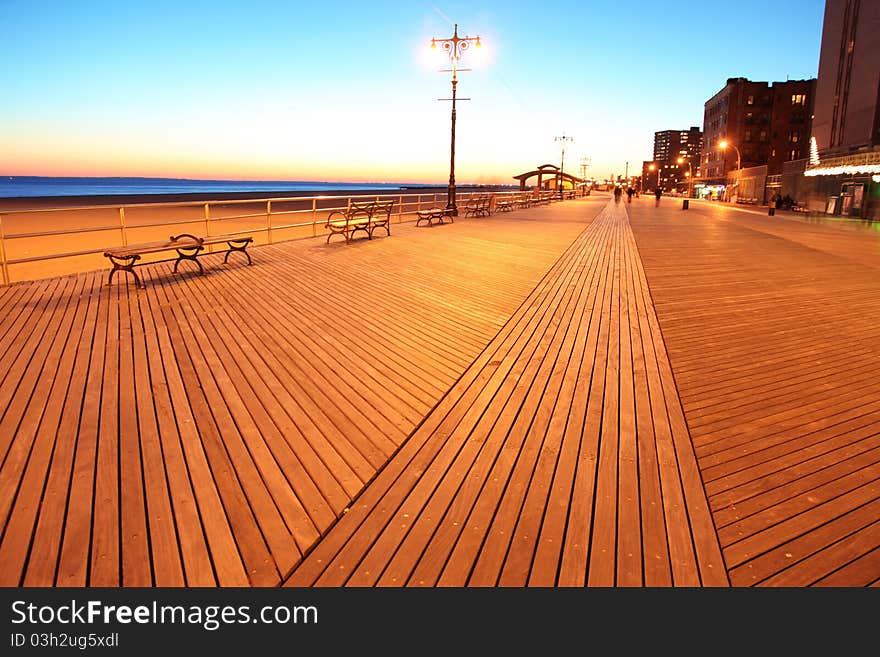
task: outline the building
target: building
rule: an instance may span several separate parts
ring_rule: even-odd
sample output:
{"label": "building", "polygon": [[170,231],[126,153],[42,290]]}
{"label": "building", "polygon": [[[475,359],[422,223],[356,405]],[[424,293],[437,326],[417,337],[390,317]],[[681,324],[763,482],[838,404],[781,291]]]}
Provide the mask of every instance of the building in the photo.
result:
{"label": "building", "polygon": [[826,0],[812,126],[815,147],[803,174],[809,179],[807,197],[808,209],[880,220],[880,3],[876,0]]}
{"label": "building", "polygon": [[812,118],[816,93],[816,79],[780,82],[774,82],[770,89],[772,108],[770,120],[769,151],[767,159],[768,175],[782,175],[784,163],[808,158]]}
{"label": "building", "polygon": [[[727,183],[727,173],[739,167],[744,168],[765,164],[769,152],[768,143],[772,101],[767,82],[754,82],[741,77],[728,79],[724,87],[704,104],[703,141],[699,171],[702,184],[722,187]],[[725,140],[737,147],[724,149],[719,145]],[[749,138],[747,145],[744,139],[747,131]]]}
{"label": "building", "polygon": [[806,154],[810,136],[811,114],[815,93],[815,79],[778,82],[753,81],[740,77],[728,79],[724,87],[704,104],[703,142],[695,188],[702,195],[747,198],[749,202],[765,203],[764,192],[746,195],[738,194],[738,179],[745,170],[757,170],[765,178],[777,178],[781,175],[784,162],[801,158]]}
{"label": "building", "polygon": [[[702,145],[702,132],[699,127],[692,127],[688,130],[667,130],[654,132],[654,161],[646,164],[654,164],[660,172],[660,186],[667,192],[675,189],[682,190],[687,188],[688,180],[684,173],[697,172]],[[679,158],[684,160],[683,164],[678,163]],[[646,169],[643,163],[643,176]]]}

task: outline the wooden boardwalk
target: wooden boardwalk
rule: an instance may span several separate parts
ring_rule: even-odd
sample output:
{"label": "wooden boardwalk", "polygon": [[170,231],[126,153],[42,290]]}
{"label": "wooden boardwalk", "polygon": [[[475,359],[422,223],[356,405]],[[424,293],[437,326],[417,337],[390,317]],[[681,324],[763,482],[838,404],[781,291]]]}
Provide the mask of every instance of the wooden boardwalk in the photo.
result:
{"label": "wooden boardwalk", "polygon": [[880,314],[880,234],[875,226],[757,214],[695,204],[698,212],[662,211],[640,204],[630,213],[684,407],[733,586],[865,586],[880,584],[880,343],[877,338]]}
{"label": "wooden boardwalk", "polygon": [[253,249],[254,266],[208,266],[206,276],[171,274],[169,264],[144,267],[145,291],[123,283],[106,286],[106,271],[20,284],[0,290],[0,585],[144,586],[276,585],[338,516],[491,339],[588,221],[586,209],[601,205],[598,200],[580,211],[556,218],[537,208],[524,220],[463,221],[427,229],[394,225],[392,237],[343,244],[309,240]]}
{"label": "wooden boardwalk", "polygon": [[880,348],[874,338],[880,309],[880,238],[875,234],[691,203],[690,212],[644,199],[618,205],[595,197],[432,227],[394,224],[391,237],[326,245],[321,238],[253,248],[254,266],[210,266],[206,275],[172,274],[168,263],[144,267],[146,290],[106,283],[106,271],[18,284],[0,290],[0,584],[7,586],[634,586],[871,585],[880,581],[880,376]]}
{"label": "wooden boardwalk", "polygon": [[568,250],[500,332],[353,505],[351,510],[298,566],[286,583],[292,586],[437,586],[726,586],[727,577],[674,382],[624,208],[611,203]]}

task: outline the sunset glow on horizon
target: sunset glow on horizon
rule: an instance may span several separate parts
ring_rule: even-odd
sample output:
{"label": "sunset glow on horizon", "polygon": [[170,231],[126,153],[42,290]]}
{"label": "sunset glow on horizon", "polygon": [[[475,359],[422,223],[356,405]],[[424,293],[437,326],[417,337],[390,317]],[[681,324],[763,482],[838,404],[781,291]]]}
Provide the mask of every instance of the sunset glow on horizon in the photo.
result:
{"label": "sunset glow on horizon", "polygon": [[[704,4],[691,0],[674,0],[656,12],[654,3],[632,3],[623,14],[604,4],[569,2],[545,12],[526,2],[378,2],[340,2],[328,7],[299,2],[129,3],[7,0],[0,15],[6,35],[0,49],[5,66],[0,76],[8,100],[0,108],[0,175],[173,177],[198,179],[445,183],[449,175],[450,103],[450,73],[436,71],[449,65],[431,56],[430,39],[451,37],[454,19],[461,35],[479,35],[486,48],[465,52],[459,74],[456,137],[456,177],[459,183],[511,184],[512,176],[545,163],[559,164],[560,146],[553,138],[564,133],[575,139],[566,145],[565,169],[575,173],[584,157],[589,159],[588,174],[602,177],[637,170],[650,157],[654,131],[702,126],[703,103],[722,87],[727,77],[742,76],[760,81],[816,76],[823,0],[788,0],[772,3],[745,0],[736,15],[706,22]],[[785,29],[754,30],[749,17],[754,14]],[[735,49],[718,46],[719,34],[742,40]]]}

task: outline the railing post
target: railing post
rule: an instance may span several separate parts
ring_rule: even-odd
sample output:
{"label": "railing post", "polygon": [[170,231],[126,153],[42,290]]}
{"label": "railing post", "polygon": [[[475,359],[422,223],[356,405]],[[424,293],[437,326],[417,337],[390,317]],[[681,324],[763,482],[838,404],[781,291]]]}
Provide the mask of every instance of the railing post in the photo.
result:
{"label": "railing post", "polygon": [[403,209],[403,201],[404,195],[400,194],[399,198],[398,211],[398,223],[402,223]]}
{"label": "railing post", "polygon": [[313,233],[313,237],[316,237],[317,233],[317,227],[316,222],[317,224],[316,211],[316,197],[312,197],[312,217]]}
{"label": "railing post", "polygon": [[3,285],[9,285],[10,281],[8,267],[8,263],[5,248],[5,234],[3,226],[3,215],[0,215],[0,263],[2,263],[2,269]]}
{"label": "railing post", "polygon": [[271,199],[267,199],[266,213],[267,219],[267,240],[270,245],[273,243],[272,238],[272,226],[271,203]]}
{"label": "railing post", "polygon": [[[205,202],[204,207],[204,213],[205,233],[205,237],[208,237],[210,233],[209,228],[210,213],[209,208],[209,204]],[[212,252],[212,246],[209,244],[207,248],[209,253]]]}
{"label": "railing post", "polygon": [[120,205],[119,210],[119,218],[121,235],[122,245],[127,247],[127,237],[125,216],[124,207]]}

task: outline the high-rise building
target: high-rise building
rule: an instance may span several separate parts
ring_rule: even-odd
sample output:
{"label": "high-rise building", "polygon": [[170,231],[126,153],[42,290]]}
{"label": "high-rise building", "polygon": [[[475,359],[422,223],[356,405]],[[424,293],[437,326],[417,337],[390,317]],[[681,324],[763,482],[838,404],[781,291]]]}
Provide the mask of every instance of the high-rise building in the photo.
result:
{"label": "high-rise building", "polygon": [[[660,184],[664,191],[670,191],[677,188],[682,189],[687,187],[687,179],[684,173],[689,171],[696,175],[702,144],[702,132],[699,127],[692,127],[688,130],[666,130],[654,132],[654,158],[653,162],[661,172]],[[679,158],[683,160],[683,164],[678,163]]]}
{"label": "high-rise building", "polygon": [[811,134],[815,139],[814,155],[804,173],[812,184],[808,196],[811,209],[875,219],[880,218],[880,2],[876,0],[826,0]]}

